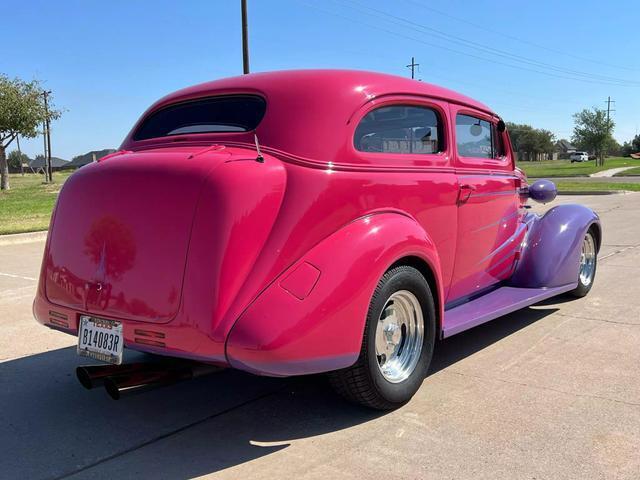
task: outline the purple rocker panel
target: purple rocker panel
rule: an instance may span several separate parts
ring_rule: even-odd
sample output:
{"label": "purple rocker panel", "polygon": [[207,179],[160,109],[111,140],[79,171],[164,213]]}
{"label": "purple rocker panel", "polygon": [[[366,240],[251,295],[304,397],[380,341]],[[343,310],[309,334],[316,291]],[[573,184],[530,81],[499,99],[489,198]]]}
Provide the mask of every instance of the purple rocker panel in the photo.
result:
{"label": "purple rocker panel", "polygon": [[[584,236],[589,229],[594,229],[599,248],[601,241],[601,228],[598,216],[591,210],[581,205],[569,204],[554,207],[543,215],[529,214],[524,219],[528,229],[522,248],[520,259],[508,284],[469,302],[450,309],[446,311],[441,336],[445,338],[538,302],[574,289],[577,285],[579,272],[579,259]],[[540,193],[537,197],[546,199],[555,196],[555,187],[546,189],[544,194]]]}

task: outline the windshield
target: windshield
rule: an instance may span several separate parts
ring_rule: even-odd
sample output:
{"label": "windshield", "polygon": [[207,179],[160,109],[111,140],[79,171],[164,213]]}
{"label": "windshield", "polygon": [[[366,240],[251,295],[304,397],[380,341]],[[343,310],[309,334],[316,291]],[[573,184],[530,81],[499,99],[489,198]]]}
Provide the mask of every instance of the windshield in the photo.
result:
{"label": "windshield", "polygon": [[249,95],[236,95],[204,98],[172,105],[166,107],[153,113],[145,119],[135,132],[133,139],[140,140],[182,134],[246,132],[254,130],[263,118],[266,108],[266,103],[261,97]]}

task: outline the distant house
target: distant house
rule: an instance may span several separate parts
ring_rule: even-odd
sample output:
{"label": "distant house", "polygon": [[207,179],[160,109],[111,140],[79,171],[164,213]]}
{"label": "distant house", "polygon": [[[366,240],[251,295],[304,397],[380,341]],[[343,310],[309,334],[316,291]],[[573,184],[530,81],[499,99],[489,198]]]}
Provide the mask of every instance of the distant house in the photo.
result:
{"label": "distant house", "polygon": [[[37,172],[41,169],[45,169],[45,160],[44,156],[40,155],[34,159],[30,161],[28,165],[30,169]],[[51,157],[51,164],[52,170],[59,170],[65,168],[70,162],[66,160],[56,157]]]}
{"label": "distant house", "polygon": [[556,147],[556,151],[561,154],[569,154],[573,153],[577,150],[575,146],[572,145],[569,141],[562,139],[558,141],[557,140],[555,147]]}
{"label": "distant house", "polygon": [[85,154],[74,157],[72,161],[65,168],[79,168],[90,163],[94,161],[94,156],[96,161],[103,157],[116,151],[115,149],[105,149],[99,150],[91,151]]}

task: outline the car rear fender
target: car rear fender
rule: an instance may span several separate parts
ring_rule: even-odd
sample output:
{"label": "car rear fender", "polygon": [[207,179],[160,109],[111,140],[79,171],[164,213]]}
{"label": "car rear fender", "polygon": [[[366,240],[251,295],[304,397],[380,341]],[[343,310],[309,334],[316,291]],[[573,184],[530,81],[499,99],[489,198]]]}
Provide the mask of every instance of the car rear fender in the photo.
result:
{"label": "car rear fender", "polygon": [[229,363],[236,368],[270,376],[283,376],[324,372],[347,367],[355,363],[360,353],[365,322],[371,296],[380,278],[391,265],[405,257],[416,257],[424,261],[432,271],[437,285],[432,286],[438,293],[438,305],[443,305],[439,257],[434,244],[428,235],[415,220],[402,214],[385,212],[362,217],[343,227],[319,243],[268,286],[243,313],[233,326],[226,343],[226,355]]}
{"label": "car rear fender", "polygon": [[528,231],[525,238],[521,255],[511,280],[512,286],[533,288],[548,287],[556,287],[576,283],[578,278],[580,256],[583,239],[588,229],[592,228],[596,229],[595,233],[598,250],[601,243],[601,227],[598,215],[592,210],[584,206],[576,204],[567,204],[553,207],[543,215],[528,214],[525,221],[528,225]]}

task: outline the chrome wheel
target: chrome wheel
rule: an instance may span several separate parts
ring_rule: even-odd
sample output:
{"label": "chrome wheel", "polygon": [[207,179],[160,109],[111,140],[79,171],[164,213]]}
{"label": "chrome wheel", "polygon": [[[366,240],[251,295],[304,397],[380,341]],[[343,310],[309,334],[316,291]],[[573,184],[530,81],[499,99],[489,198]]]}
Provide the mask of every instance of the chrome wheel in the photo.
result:
{"label": "chrome wheel", "polygon": [[595,271],[596,261],[596,256],[597,252],[593,235],[589,231],[584,238],[582,248],[580,261],[579,279],[583,286],[588,286],[592,283]]}
{"label": "chrome wheel", "polygon": [[386,302],[377,323],[375,338],[375,346],[379,369],[386,380],[392,383],[398,383],[407,379],[414,370],[420,358],[424,339],[424,322],[422,310],[419,302],[414,294],[406,290],[401,290],[392,294]]}

